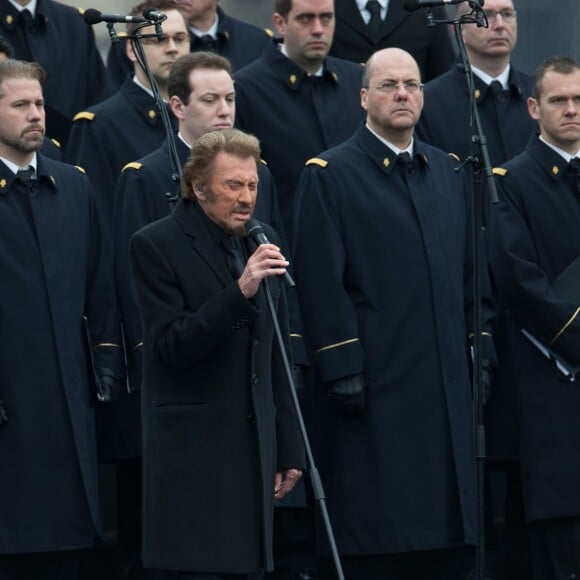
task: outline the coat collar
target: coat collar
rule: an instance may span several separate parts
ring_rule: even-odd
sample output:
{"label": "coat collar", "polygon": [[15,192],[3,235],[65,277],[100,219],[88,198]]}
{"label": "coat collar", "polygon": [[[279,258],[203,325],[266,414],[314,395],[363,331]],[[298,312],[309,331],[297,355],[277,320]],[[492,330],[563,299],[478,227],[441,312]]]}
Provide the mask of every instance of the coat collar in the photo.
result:
{"label": "coat collar", "polygon": [[[525,93],[525,85],[522,74],[511,65],[508,81],[509,90],[512,97],[521,101],[525,101],[527,97]],[[483,102],[489,98],[494,98],[489,85],[485,83],[476,75],[474,75],[474,95],[478,104]],[[460,85],[467,95],[467,86],[465,80],[465,69],[463,63],[457,62],[453,69],[455,77],[461,77]]]}
{"label": "coat collar", "polygon": [[216,244],[205,223],[199,209],[194,202],[186,199],[179,199],[171,215],[185,235],[187,236],[191,247],[201,258],[214,273],[221,283],[225,286],[231,283],[231,275],[227,267],[222,248]]}
{"label": "coat collar", "polygon": [[[348,26],[353,29],[366,38],[374,45],[376,41],[370,37],[368,33],[368,29],[364,21],[356,3],[351,0],[335,0],[335,11],[337,19],[341,20]],[[383,22],[378,42],[393,32],[405,19],[409,17],[410,13],[404,10],[402,2],[396,1],[390,1],[388,7],[387,16]]]}
{"label": "coat collar", "polygon": [[[37,180],[39,184],[46,184],[49,190],[55,193],[58,193],[58,183],[56,178],[50,167],[50,161],[45,158],[40,154],[37,153]],[[0,161],[0,195],[6,195],[10,190],[16,176],[5,164]]]}
{"label": "coat collar", "polygon": [[548,176],[551,180],[558,182],[564,175],[569,164],[564,158],[553,149],[540,140],[538,134],[531,136],[526,149],[528,152]]}
{"label": "coat collar", "polygon": [[[264,61],[271,69],[274,75],[278,77],[288,88],[295,91],[299,90],[305,80],[309,75],[293,61],[282,53],[279,49],[278,44],[281,39],[275,39],[268,47],[263,55]],[[324,71],[320,81],[338,85],[340,84],[340,75],[333,65],[332,59],[327,58],[324,63]]]}
{"label": "coat collar", "polygon": [[[396,153],[381,141],[362,124],[354,136],[355,139],[379,168],[388,175],[392,172],[397,163],[400,162]],[[414,152],[413,159],[417,161],[421,166],[427,169],[429,168],[429,161],[423,145],[415,135],[414,140]]]}

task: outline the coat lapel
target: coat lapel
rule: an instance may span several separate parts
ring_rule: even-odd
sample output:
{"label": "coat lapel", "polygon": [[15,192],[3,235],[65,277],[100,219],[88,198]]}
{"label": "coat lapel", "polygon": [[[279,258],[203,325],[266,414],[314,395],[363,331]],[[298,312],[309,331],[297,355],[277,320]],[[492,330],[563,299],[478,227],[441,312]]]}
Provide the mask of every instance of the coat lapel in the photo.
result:
{"label": "coat lapel", "polygon": [[188,239],[191,248],[206,264],[223,286],[230,284],[232,280],[231,275],[227,268],[221,248],[216,245],[203,223],[195,207],[195,204],[188,200],[180,199],[176,205],[171,215]]}

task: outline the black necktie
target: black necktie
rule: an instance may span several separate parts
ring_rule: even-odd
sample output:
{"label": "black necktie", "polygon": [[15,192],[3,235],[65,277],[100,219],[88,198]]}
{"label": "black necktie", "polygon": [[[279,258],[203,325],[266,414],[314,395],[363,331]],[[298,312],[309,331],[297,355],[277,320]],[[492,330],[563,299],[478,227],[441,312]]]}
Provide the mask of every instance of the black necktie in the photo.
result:
{"label": "black necktie", "polygon": [[210,35],[206,35],[208,34],[198,37],[201,44],[203,50],[211,52],[217,52],[217,40]]}
{"label": "black necktie", "polygon": [[30,188],[31,182],[33,181],[35,174],[35,169],[29,166],[28,168],[24,169],[19,169],[16,174],[16,180]]}
{"label": "black necktie", "polygon": [[495,80],[489,85],[489,89],[492,94],[498,102],[505,102],[505,97],[503,85],[499,81]]}
{"label": "black necktie", "polygon": [[370,13],[371,15],[369,22],[367,24],[367,28],[370,36],[375,42],[378,41],[381,29],[382,24],[381,15],[381,6],[377,0],[368,0],[368,1],[365,7]]}
{"label": "black necktie", "polygon": [[399,170],[403,176],[408,172],[410,173],[414,173],[414,169],[413,160],[409,153],[405,151],[398,154],[397,159],[397,163]]}
{"label": "black necktie", "polygon": [[244,269],[244,261],[242,258],[242,253],[237,236],[225,236],[223,243],[227,253],[227,263],[230,271],[235,279],[238,279],[241,275]]}
{"label": "black necktie", "polygon": [[17,31],[21,41],[23,53],[21,57],[17,56],[23,60],[30,61],[34,60],[33,57],[28,40],[29,31],[31,31],[33,19],[31,12],[27,9],[23,9],[20,13],[18,20],[18,27]]}
{"label": "black necktie", "polygon": [[571,169],[575,171],[579,179],[580,179],[580,159],[579,157],[576,157],[572,158],[569,165],[570,165]]}

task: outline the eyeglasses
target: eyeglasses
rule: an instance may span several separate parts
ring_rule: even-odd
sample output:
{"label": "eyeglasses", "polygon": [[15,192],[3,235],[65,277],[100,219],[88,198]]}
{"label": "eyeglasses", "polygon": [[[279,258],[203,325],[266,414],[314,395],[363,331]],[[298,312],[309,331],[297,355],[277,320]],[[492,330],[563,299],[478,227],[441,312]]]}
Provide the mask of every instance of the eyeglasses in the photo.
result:
{"label": "eyeglasses", "polygon": [[415,94],[423,90],[423,84],[417,81],[407,81],[400,83],[393,81],[384,81],[375,86],[376,90],[388,94],[393,94],[399,90],[399,89],[404,88],[407,93],[411,94]]}
{"label": "eyeglasses", "polygon": [[174,35],[170,35],[164,34],[160,36],[145,38],[142,39],[142,43],[145,45],[154,45],[152,46],[167,45],[171,39],[174,44],[178,46],[190,43],[190,35],[186,33],[178,33]]}
{"label": "eyeglasses", "polygon": [[511,22],[515,20],[517,12],[515,9],[505,9],[497,10],[487,9],[483,11],[488,21],[495,21],[499,15],[504,22]]}

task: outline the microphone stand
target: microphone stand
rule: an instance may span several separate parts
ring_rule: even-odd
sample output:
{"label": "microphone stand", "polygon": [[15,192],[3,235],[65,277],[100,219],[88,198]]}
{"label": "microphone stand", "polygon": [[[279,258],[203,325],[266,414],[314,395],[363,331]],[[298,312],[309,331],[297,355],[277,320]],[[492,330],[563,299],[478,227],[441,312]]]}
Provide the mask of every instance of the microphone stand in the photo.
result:
{"label": "microphone stand", "polygon": [[[487,146],[487,141],[483,131],[475,97],[475,85],[471,66],[461,31],[462,25],[466,23],[475,24],[479,27],[488,27],[488,22],[479,0],[467,0],[472,9],[470,13],[448,20],[435,20],[430,8],[427,14],[427,25],[446,24],[452,25],[466,77],[469,99],[471,141],[470,154],[455,170],[460,171],[462,167],[468,166],[470,170],[469,190],[472,207],[471,233],[472,237],[473,279],[473,337],[472,341],[473,363],[472,377],[473,389],[473,440],[476,463],[476,483],[477,519],[475,576],[476,580],[484,580],[486,563],[485,522],[485,483],[486,437],[484,418],[484,406],[481,351],[483,326],[482,307],[482,281],[484,236],[485,192],[489,192],[489,200],[494,204],[498,202],[497,192]],[[483,168],[485,183],[480,177]]]}
{"label": "microphone stand", "polygon": [[265,293],[271,318],[282,357],[285,371],[288,381],[293,404],[298,420],[300,431],[306,454],[307,468],[310,475],[314,497],[319,507],[325,528],[337,577],[338,580],[345,580],[326,504],[326,498],[319,472],[314,460],[298,398],[292,372],[278,320],[268,281],[266,278],[264,284]]}
{"label": "microphone stand", "polygon": [[[172,211],[180,196],[180,186],[182,174],[182,169],[176,146],[175,137],[171,121],[168,110],[162,98],[156,81],[148,64],[146,56],[143,48],[142,38],[154,38],[160,41],[164,39],[165,35],[162,29],[161,22],[145,22],[138,25],[133,33],[127,36],[132,45],[133,50],[136,56],[138,64],[142,67],[147,77],[152,92],[156,107],[159,113],[164,127],[168,149],[172,172],[171,178],[175,184],[176,189],[174,193],[167,192],[166,197]],[[112,42],[119,42],[112,23],[107,23],[108,32]],[[145,34],[140,34],[141,29],[155,25],[155,33]]]}

